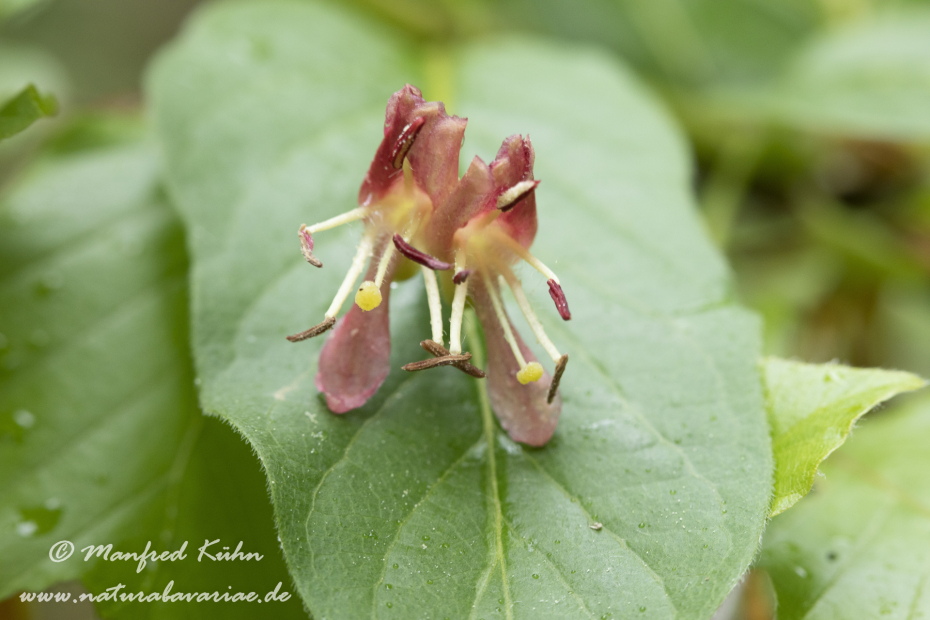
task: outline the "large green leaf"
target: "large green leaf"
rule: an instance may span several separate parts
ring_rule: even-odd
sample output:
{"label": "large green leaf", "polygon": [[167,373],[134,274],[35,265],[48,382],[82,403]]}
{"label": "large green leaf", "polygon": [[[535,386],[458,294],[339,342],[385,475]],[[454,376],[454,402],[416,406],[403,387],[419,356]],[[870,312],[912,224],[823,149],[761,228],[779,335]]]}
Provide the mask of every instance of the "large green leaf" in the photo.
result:
{"label": "large green leaf", "polygon": [[775,460],[775,490],[771,511],[773,517],[789,508],[810,491],[819,464],[845,441],[857,419],[877,405],[899,393],[918,389],[926,385],[924,380],[910,373],[877,369],[857,369],[835,364],[809,364],[769,357],[763,361],[766,390],[766,403],[772,434],[773,453]]}
{"label": "large green leaf", "polygon": [[779,599],[779,619],[875,618],[910,619],[930,617],[930,478],[926,473],[930,464],[926,447],[930,439],[930,401],[924,400],[909,410],[869,420],[823,466],[825,478],[818,481],[812,493],[791,510],[773,520],[766,531],[760,565],[771,574]]}
{"label": "large green leaf", "polygon": [[[157,188],[157,159],[151,146],[135,145],[71,156],[48,162],[4,198],[0,210],[0,553],[0,599],[17,590],[41,590],[59,580],[83,576],[95,594],[120,583],[148,592],[161,592],[168,581],[176,579],[175,592],[234,588],[264,592],[289,579],[279,552],[261,473],[247,447],[219,420],[205,420],[197,408],[187,347],[186,262],[181,228]],[[84,563],[80,550],[62,563],[49,560],[50,546],[63,539],[78,548],[113,543],[116,550],[142,552],[149,540],[158,551],[177,549],[188,540],[188,560],[179,564],[163,562],[137,575],[134,562]],[[235,562],[206,567],[196,562],[196,550],[208,537],[265,554],[262,564]],[[204,603],[140,604],[102,608],[108,617],[187,617]],[[246,604],[225,604],[224,616],[254,617]],[[297,597],[278,611],[303,615]]]}
{"label": "large green leaf", "polygon": [[[204,408],[228,419],[250,440],[266,467],[286,558],[305,602],[316,617],[635,618],[708,618],[754,555],[769,503],[772,463],[758,371],[758,322],[730,300],[727,268],[701,233],[689,195],[690,169],[680,139],[662,112],[620,65],[600,54],[523,40],[424,51],[390,31],[313,3],[217,4],[200,14],[149,76],[149,94],[167,161],[170,188],[190,232],[194,350]],[[430,334],[424,294],[416,281],[403,284],[392,294],[393,373],[366,407],[339,417],[329,413],[313,385],[321,338],[294,346],[283,337],[319,320],[341,280],[358,237],[355,229],[320,234],[315,252],[327,263],[322,271],[306,267],[294,240],[296,227],[349,209],[381,135],[386,98],[406,82],[422,85],[427,97],[446,99],[454,112],[471,118],[466,141],[488,159],[509,133],[531,133],[535,145],[541,219],[534,252],[559,269],[575,318],[561,324],[535,274],[526,274],[548,329],[573,358],[562,384],[565,403],[559,429],[548,447],[532,451],[510,441],[493,420],[480,384],[450,369],[404,376],[399,366],[422,355],[416,343]]]}

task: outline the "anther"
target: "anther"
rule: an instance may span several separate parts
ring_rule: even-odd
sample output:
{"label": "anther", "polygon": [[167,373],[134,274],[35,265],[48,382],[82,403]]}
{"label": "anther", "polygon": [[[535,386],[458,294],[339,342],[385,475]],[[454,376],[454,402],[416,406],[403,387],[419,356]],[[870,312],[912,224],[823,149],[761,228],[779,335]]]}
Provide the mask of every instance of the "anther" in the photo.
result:
{"label": "anther", "polygon": [[327,317],[323,322],[303,332],[286,337],[289,342],[299,342],[320,335],[324,333],[333,327],[336,321],[335,317]]}
{"label": "anther", "polygon": [[407,258],[423,266],[433,270],[448,270],[452,268],[451,264],[441,261],[437,258],[430,255],[415,248],[404,240],[400,234],[396,233],[392,236],[394,245],[401,254]]}
{"label": "anther", "polygon": [[454,365],[463,362],[468,362],[472,356],[471,352],[460,355],[449,355],[416,362],[409,363],[403,366],[402,369],[411,372],[423,370],[436,367]]}
{"label": "anther", "polygon": [[402,131],[396,142],[391,155],[392,165],[395,170],[399,170],[403,166],[404,160],[407,154],[412,147],[418,134],[422,128],[426,120],[424,117],[418,117],[406,126]]}
{"label": "anther", "polygon": [[319,268],[323,266],[322,262],[313,255],[312,251],[314,246],[314,242],[311,234],[305,226],[301,226],[298,232],[300,240],[302,253],[306,260],[312,265]]}
{"label": "anther", "polygon": [[569,357],[567,353],[561,357],[556,366],[553,377],[551,381],[547,397],[547,403],[551,404],[556,394],[559,387],[561,378],[565,370]]}
{"label": "anther", "polygon": [[553,279],[549,279],[548,282],[550,296],[554,302],[559,313],[563,320],[567,321],[571,319],[571,314],[568,305],[566,297],[559,283]]}
{"label": "anther", "polygon": [[[425,340],[420,343],[420,347],[438,358],[454,357],[459,354],[452,354],[449,350],[445,349],[442,345],[432,340]],[[471,364],[466,360],[454,361],[451,365],[466,373],[476,378],[485,378],[486,374],[478,368]],[[472,354],[466,354],[470,358]]]}
{"label": "anther", "polygon": [[539,180],[524,180],[503,191],[497,198],[496,207],[499,211],[506,212],[510,210],[536,189],[540,182]]}
{"label": "anther", "polygon": [[459,271],[454,275],[453,279],[453,283],[457,285],[465,282],[470,274],[471,274],[473,270],[466,270],[468,269]]}

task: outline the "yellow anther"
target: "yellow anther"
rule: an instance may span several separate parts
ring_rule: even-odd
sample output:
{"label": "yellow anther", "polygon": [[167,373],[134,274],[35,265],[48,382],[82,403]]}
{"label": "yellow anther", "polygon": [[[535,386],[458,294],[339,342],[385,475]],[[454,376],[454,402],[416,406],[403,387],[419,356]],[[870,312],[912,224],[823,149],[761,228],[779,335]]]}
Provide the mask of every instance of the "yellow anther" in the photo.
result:
{"label": "yellow anther", "polygon": [[543,375],[543,366],[538,362],[530,362],[517,373],[517,378],[520,383],[524,385],[529,383],[538,381]]}
{"label": "yellow anther", "polygon": [[378,307],[382,301],[382,296],[380,291],[373,281],[364,281],[359,288],[356,294],[355,299],[356,304],[364,311],[369,311]]}

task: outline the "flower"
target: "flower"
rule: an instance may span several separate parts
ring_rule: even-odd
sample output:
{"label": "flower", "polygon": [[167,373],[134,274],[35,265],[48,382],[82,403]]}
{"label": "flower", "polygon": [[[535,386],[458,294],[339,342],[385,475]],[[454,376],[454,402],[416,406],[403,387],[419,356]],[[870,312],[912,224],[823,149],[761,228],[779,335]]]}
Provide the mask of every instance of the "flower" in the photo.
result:
{"label": "flower", "polygon": [[[470,363],[471,354],[462,352],[461,331],[466,301],[469,295],[484,330],[488,357],[488,388],[491,404],[502,425],[514,440],[540,447],[552,437],[562,407],[557,388],[568,361],[547,336],[511,267],[522,259],[546,276],[553,301],[564,321],[571,317],[558,277],[528,251],[537,231],[535,191],[540,182],[533,178],[534,151],[530,139],[517,135],[507,137],[490,166],[475,156],[463,178],[458,178],[459,154],[467,120],[447,115],[441,102],[425,102],[417,89],[408,84],[389,99],[382,141],[359,191],[359,208],[312,226],[301,225],[299,232],[302,252],[309,263],[321,268],[322,264],[313,253],[313,234],[359,219],[366,227],[351,267],[322,323],[287,339],[296,342],[333,330],[321,353],[316,383],[334,414],[361,407],[379,388],[389,372],[390,337],[388,322],[389,283],[397,272],[416,262],[423,273],[430,311],[432,338],[420,345],[435,357],[403,366],[412,372],[449,364],[479,379],[486,375]],[[557,365],[551,379],[515,330],[501,301],[501,286],[510,288],[535,337]],[[448,349],[443,346],[441,303],[436,271],[443,273],[448,287],[454,287]],[[339,322],[335,319],[371,255],[366,277],[355,293],[355,304]]]}

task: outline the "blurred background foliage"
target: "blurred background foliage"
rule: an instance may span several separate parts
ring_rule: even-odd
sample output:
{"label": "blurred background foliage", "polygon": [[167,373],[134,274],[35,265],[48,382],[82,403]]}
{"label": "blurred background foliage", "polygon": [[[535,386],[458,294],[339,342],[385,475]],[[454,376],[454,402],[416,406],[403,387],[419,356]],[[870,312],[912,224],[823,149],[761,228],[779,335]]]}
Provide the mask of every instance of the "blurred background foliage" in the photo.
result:
{"label": "blurred background foliage", "polygon": [[[501,33],[542,35],[606,48],[634,67],[676,118],[689,138],[696,163],[695,188],[710,234],[729,258],[736,275],[736,295],[764,316],[766,353],[813,362],[837,360],[857,366],[897,367],[930,377],[930,19],[928,0],[377,0],[347,0],[343,3],[438,45]],[[140,79],[150,56],[175,33],[185,17],[198,3],[193,0],[0,0],[0,103],[30,83],[57,96],[63,112],[0,145],[0,184],[20,174],[27,160],[120,141],[143,133]],[[743,601],[744,617],[765,618],[764,604]],[[746,588],[749,599],[762,599],[764,589],[756,579]]]}

